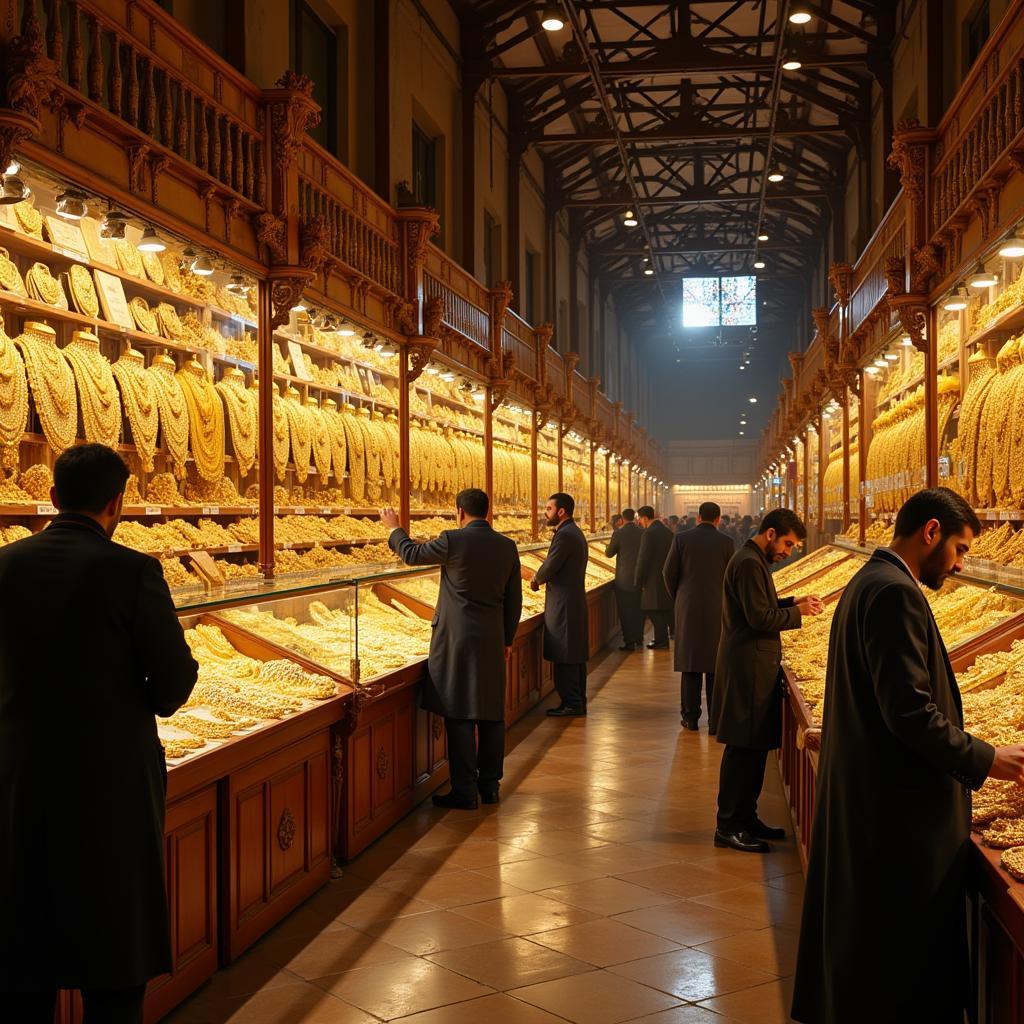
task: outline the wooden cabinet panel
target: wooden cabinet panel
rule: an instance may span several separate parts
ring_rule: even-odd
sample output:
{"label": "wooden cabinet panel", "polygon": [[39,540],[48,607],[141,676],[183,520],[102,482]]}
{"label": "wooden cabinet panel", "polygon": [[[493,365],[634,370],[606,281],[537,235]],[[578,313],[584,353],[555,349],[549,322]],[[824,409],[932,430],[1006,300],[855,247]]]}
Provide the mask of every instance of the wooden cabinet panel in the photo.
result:
{"label": "wooden cabinet panel", "polygon": [[330,877],[330,729],[324,729],[230,775],[226,780],[223,847],[226,899],[222,903],[225,960],[232,960]]}
{"label": "wooden cabinet panel", "polygon": [[396,724],[394,710],[372,723],[370,727],[370,743],[372,758],[371,788],[374,813],[386,809],[394,802],[396,794],[394,769]]}
{"label": "wooden cabinet panel", "polygon": [[413,691],[413,700],[399,702],[395,711],[394,731],[393,784],[395,799],[403,802],[411,799],[415,783],[414,752],[415,736],[415,724],[419,701],[417,691]]}

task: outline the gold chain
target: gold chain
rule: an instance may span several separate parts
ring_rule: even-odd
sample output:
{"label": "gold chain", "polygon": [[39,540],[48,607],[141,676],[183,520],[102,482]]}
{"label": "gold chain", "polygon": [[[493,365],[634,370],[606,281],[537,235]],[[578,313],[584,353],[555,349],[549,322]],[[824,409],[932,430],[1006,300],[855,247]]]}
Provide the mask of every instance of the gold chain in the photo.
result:
{"label": "gold chain", "polygon": [[224,474],[224,411],[221,403],[205,369],[192,360],[176,376],[181,385],[188,411],[192,453],[198,474],[201,479],[211,482],[218,482]]}
{"label": "gold chain", "polygon": [[314,398],[310,397],[306,401],[307,412],[311,427],[311,436],[313,460],[320,478],[321,485],[326,487],[331,471],[332,447],[331,435],[324,413]]}
{"label": "gold chain", "polygon": [[141,255],[135,244],[127,239],[118,239],[113,241],[119,269],[124,272],[134,277],[143,278],[144,274]]}
{"label": "gold chain", "polygon": [[132,437],[144,471],[153,472],[159,424],[159,414],[158,397],[155,384],[145,369],[143,355],[130,347],[112,367],[112,372],[120,391],[123,407],[131,428]]}
{"label": "gold chain", "polygon": [[19,446],[27,426],[29,409],[28,387],[24,362],[17,348],[3,330],[2,320],[0,320],[0,466],[7,469],[13,468],[18,464]]}
{"label": "gold chain", "polygon": [[27,290],[17,265],[10,259],[8,250],[0,247],[0,287],[7,291],[27,298]]}
{"label": "gold chain", "polygon": [[48,266],[40,262],[35,262],[27,273],[26,278],[30,296],[48,305],[66,307],[66,297],[63,303],[61,302],[62,292],[59,281],[53,277]]}
{"label": "gold chain", "polygon": [[172,460],[175,473],[180,478],[184,477],[189,443],[189,421],[188,412],[181,386],[175,374],[174,360],[165,355],[157,355],[147,372],[153,381],[158,401],[160,425],[164,444]]}
{"label": "gold chain", "polygon": [[307,409],[300,403],[299,391],[289,386],[284,401],[284,407],[288,418],[291,440],[291,445],[296,481],[301,484],[308,478],[312,445],[312,426]]}
{"label": "gold chain", "polygon": [[71,366],[56,344],[55,332],[47,325],[29,322],[21,336],[15,340],[23,355],[29,384],[44,434],[51,448],[59,454],[74,444],[76,438],[78,413],[74,375]]}
{"label": "gold chain", "polygon": [[74,264],[69,268],[68,277],[72,297],[78,311],[88,317],[95,318],[99,316],[99,302],[91,274],[85,266],[78,264]]}
{"label": "gold chain", "polygon": [[76,331],[63,351],[73,370],[77,385],[85,439],[92,443],[98,443],[113,447],[118,443],[121,431],[121,418],[117,392],[110,364],[100,351],[98,338],[88,332]]}
{"label": "gold chain", "polygon": [[129,301],[129,307],[136,324],[140,332],[152,335],[158,335],[157,319],[144,298],[136,296]]}

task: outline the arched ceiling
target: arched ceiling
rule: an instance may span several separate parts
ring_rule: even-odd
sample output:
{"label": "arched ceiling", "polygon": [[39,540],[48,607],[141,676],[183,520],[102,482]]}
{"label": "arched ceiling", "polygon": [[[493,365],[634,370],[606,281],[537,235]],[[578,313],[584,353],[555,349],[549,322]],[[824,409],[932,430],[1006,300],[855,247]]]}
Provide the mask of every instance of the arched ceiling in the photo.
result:
{"label": "arched ceiling", "polygon": [[[542,29],[543,0],[461,0],[465,71],[503,82],[512,100],[512,136],[540,149],[550,172],[553,206],[566,208],[588,247],[591,266],[614,292],[628,322],[643,333],[677,328],[681,279],[685,276],[747,273],[760,255],[768,265],[759,282],[763,323],[792,321],[793,297],[805,294],[834,210],[842,207],[848,151],[867,140],[873,79],[888,74],[894,3],[889,0],[746,0],[678,0],[657,4],[642,0],[562,0],[557,4],[566,26],[556,33]],[[812,15],[805,25],[791,25],[787,16],[800,6]],[[631,229],[621,223],[626,208],[636,209],[639,225]],[[782,70],[783,58],[795,53],[802,65],[797,71]],[[782,182],[769,183],[768,171],[782,171]],[[646,254],[656,273],[644,276]]]}

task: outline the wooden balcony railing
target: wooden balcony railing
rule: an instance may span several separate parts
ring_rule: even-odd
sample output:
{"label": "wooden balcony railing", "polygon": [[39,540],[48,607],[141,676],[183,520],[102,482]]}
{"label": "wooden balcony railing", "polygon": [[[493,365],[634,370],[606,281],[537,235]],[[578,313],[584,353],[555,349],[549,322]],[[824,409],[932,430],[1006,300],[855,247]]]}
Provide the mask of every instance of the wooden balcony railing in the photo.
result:
{"label": "wooden balcony railing", "polygon": [[488,289],[478,282],[462,268],[434,246],[429,245],[424,270],[424,289],[426,298],[440,297],[443,305],[443,322],[485,349],[490,349],[490,301]]}
{"label": "wooden balcony railing", "polygon": [[849,305],[850,331],[856,331],[872,313],[885,294],[887,285],[884,271],[886,260],[892,256],[904,257],[906,248],[906,208],[902,192],[896,198],[861,255],[854,267],[853,284]]}

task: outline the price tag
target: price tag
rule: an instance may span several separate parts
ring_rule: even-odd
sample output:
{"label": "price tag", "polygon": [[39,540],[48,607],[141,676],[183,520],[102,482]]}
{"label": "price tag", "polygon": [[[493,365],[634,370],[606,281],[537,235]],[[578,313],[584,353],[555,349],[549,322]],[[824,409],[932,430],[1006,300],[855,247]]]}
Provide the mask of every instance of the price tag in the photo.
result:
{"label": "price tag", "polygon": [[342,511],[344,515],[351,515],[352,511],[352,507],[344,507]]}
{"label": "price tag", "polygon": [[273,513],[276,515],[280,514],[281,510],[280,506],[276,505],[273,508]]}
{"label": "price tag", "polygon": [[202,515],[207,516],[215,516],[219,515],[221,510],[219,506],[202,506]]}
{"label": "price tag", "polygon": [[333,510],[330,507],[320,508],[320,515],[328,516],[332,514]]}
{"label": "price tag", "polygon": [[946,479],[950,477],[951,473],[951,459],[947,456],[940,456],[938,464],[938,475],[940,479]]}
{"label": "price tag", "polygon": [[241,553],[242,549],[242,544],[232,544],[227,546],[227,552],[232,554]]}
{"label": "price tag", "polygon": [[36,514],[42,516],[54,516],[58,514],[58,509],[51,504],[46,503],[42,503],[36,505]]}
{"label": "price tag", "polygon": [[874,504],[873,494],[867,494],[865,501],[865,506],[868,508],[872,508]]}
{"label": "price tag", "polygon": [[1012,521],[1016,517],[1017,513],[1013,510],[1001,510],[999,514],[1000,521]]}
{"label": "price tag", "polygon": [[293,547],[293,542],[289,541],[284,541],[282,547],[286,550],[291,550]]}
{"label": "price tag", "polygon": [[294,510],[294,514],[299,515],[306,515],[306,508],[301,506],[297,506]]}
{"label": "price tag", "polygon": [[158,516],[163,514],[163,509],[159,506],[146,506],[144,513],[147,516]]}

